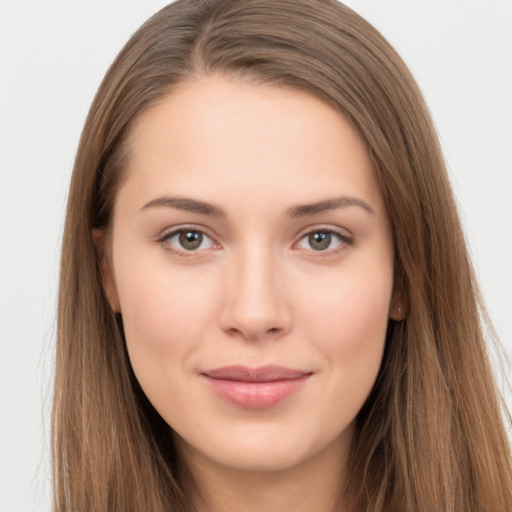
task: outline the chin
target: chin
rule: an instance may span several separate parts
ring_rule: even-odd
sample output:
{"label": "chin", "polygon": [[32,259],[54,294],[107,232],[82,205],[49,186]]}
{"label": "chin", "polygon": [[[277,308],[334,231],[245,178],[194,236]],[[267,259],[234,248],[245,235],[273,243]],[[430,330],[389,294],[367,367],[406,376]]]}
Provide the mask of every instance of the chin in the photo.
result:
{"label": "chin", "polygon": [[350,425],[341,435],[333,438],[327,434],[317,438],[308,438],[308,432],[290,432],[290,428],[271,428],[254,424],[251,428],[244,428],[237,432],[232,432],[226,436],[218,436],[212,435],[202,443],[192,443],[178,436],[175,441],[179,444],[178,449],[183,452],[186,460],[188,454],[205,459],[215,465],[236,471],[256,472],[276,472],[290,470],[294,468],[306,467],[316,459],[322,459],[326,456],[339,461],[343,460],[352,439],[352,429]]}

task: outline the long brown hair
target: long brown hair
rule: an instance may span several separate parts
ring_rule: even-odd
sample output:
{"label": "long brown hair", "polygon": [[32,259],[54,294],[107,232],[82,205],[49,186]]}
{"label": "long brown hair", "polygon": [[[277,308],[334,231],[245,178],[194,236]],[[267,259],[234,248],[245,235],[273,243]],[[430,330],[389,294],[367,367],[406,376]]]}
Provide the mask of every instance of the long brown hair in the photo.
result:
{"label": "long brown hair", "polygon": [[347,491],[352,509],[373,512],[438,511],[502,512],[512,510],[512,467],[510,450],[503,422],[503,410],[494,385],[484,339],[485,316],[435,131],[419,90],[403,62],[381,35],[358,15],[335,0],[178,0],[152,17],[130,39],[108,71],[93,102],[80,141],[70,189],[62,252],[59,299],[57,357],[53,417],[54,500],[55,512],[182,511],[191,508],[177,478],[178,461],[167,426],[146,399],[130,368],[120,320],[111,312],[102,287],[102,275],[91,234],[94,228],[108,228],[117,189],[130,155],[128,135],[136,117],[171,92],[176,85],[212,72],[255,82],[300,89],[325,101],[351,122],[367,147],[382,189],[392,227],[396,254],[395,280],[406,305],[406,320],[389,324],[385,353],[376,385],[358,416]]}

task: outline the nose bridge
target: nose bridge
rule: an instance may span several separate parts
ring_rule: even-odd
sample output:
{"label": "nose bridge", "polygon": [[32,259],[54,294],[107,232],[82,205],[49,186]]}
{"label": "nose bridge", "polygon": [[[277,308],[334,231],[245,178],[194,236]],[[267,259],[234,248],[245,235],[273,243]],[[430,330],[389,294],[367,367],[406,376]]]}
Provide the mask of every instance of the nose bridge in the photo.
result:
{"label": "nose bridge", "polygon": [[228,284],[228,296],[224,306],[223,319],[224,329],[233,332],[238,332],[248,339],[255,339],[270,335],[281,334],[289,328],[289,314],[282,274],[279,270],[278,259],[270,247],[255,241],[233,256]]}

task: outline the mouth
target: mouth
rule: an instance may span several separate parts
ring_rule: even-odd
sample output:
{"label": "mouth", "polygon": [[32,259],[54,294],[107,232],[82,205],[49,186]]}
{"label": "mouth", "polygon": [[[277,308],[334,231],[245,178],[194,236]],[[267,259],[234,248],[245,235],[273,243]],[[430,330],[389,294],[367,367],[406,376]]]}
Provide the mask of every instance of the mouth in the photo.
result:
{"label": "mouth", "polygon": [[314,373],[280,366],[269,365],[256,368],[251,368],[243,366],[231,366],[213,369],[200,373],[206,379],[214,392],[221,398],[238,407],[248,409],[266,409],[274,406],[297,392]]}

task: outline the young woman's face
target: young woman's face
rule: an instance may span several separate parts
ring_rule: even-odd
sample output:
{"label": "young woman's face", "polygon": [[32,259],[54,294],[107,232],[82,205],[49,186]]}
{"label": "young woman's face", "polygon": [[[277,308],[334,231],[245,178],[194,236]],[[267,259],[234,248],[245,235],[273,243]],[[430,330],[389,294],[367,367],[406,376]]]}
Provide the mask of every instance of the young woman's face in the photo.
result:
{"label": "young woman's face", "polygon": [[359,137],[347,121],[326,104],[302,92],[211,77],[183,85],[138,120],[131,135],[132,152],[126,178],[117,194],[109,255],[105,262],[107,290],[113,308],[122,314],[128,352],[139,383],[156,410],[175,431],[175,442],[190,458],[239,469],[275,470],[288,468],[327,453],[339,458],[345,456],[352,438],[354,420],[374,384],[382,358],[388,317],[392,314],[393,250],[391,233],[381,193],[370,160]]}

